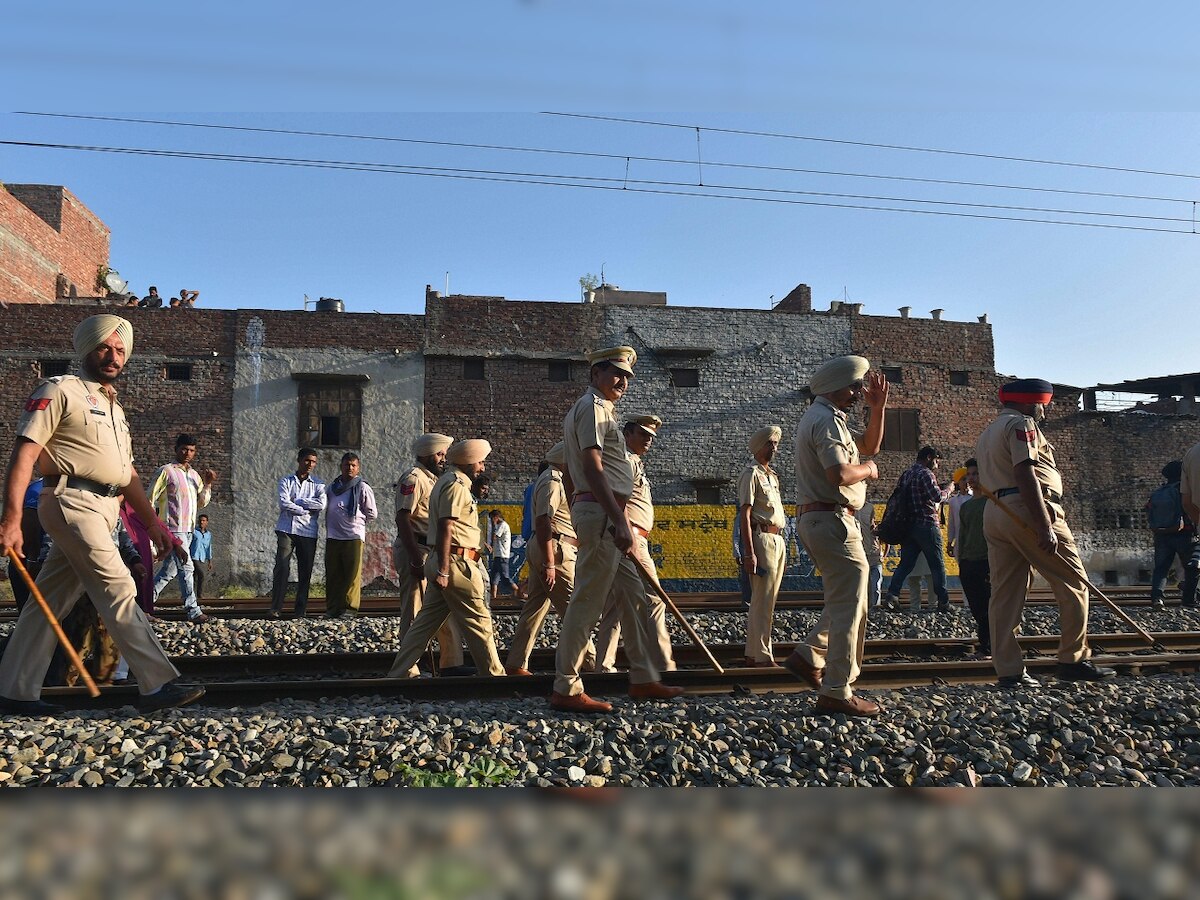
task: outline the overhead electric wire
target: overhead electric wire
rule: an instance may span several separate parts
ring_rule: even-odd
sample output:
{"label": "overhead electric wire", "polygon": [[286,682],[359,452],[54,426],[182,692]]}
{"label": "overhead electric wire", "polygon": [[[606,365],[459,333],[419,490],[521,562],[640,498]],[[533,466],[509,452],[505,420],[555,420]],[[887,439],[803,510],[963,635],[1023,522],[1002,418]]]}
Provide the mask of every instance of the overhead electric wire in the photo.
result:
{"label": "overhead electric wire", "polygon": [[[0,140],[0,145],[85,152],[98,152],[253,164],[409,175],[467,180],[577,188],[658,195],[740,200],[820,207],[924,214],[1006,221],[1178,234],[1195,234],[1193,230],[1173,229],[1109,223],[1043,219],[1027,217],[829,202],[783,198],[711,193],[707,191],[678,190],[610,184],[586,184],[579,181],[624,181],[620,179],[592,176],[548,175],[540,173],[494,173],[487,170],[447,169],[380,163],[376,164],[329,160],[210,153],[201,151],[181,151],[146,148],[114,147]],[[1088,216],[1122,215],[1079,211],[1067,211],[1061,214]],[[915,200],[889,200],[878,198],[890,202],[906,202],[932,205],[943,201]],[[688,184],[649,181],[640,183],[655,185],[692,187]],[[764,192],[770,189],[731,188]],[[964,203],[952,205],[984,206]]]}
{"label": "overhead electric wire", "polygon": [[[126,117],[29,111],[17,111],[16,115],[186,128],[396,143],[454,148],[567,156],[688,166],[696,166],[696,159],[644,156],[631,154],[439,140],[312,130],[275,128]],[[705,160],[704,165],[710,167],[875,180],[884,180],[1013,191],[1031,192],[1170,203],[1193,203],[1193,198],[1171,197],[1036,186],[817,169],[798,167]],[[570,116],[565,113],[546,113],[550,115]]]}
{"label": "overhead electric wire", "polygon": [[708,126],[588,114],[544,111],[544,115],[689,130],[697,129],[718,133],[834,144],[919,153],[937,154],[1031,164],[1075,168],[1196,180],[1200,178],[1200,174],[1181,173],[1098,164],[1044,159],[1006,155],[861,141],[794,134]]}

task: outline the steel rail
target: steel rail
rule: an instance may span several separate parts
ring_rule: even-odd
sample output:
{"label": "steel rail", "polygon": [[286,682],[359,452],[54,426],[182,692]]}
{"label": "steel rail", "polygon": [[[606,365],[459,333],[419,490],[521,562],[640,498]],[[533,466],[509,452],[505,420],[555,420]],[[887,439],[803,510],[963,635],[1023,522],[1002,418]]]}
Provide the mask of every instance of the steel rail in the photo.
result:
{"label": "steel rail", "polygon": [[[399,679],[367,678],[216,682],[206,685],[207,692],[199,707],[190,708],[190,715],[203,715],[202,706],[236,708],[283,700],[319,701],[347,697],[379,698],[382,703],[437,700],[528,699],[531,712],[556,716],[544,701],[552,689],[553,675],[539,674],[528,677],[491,678],[487,677]],[[916,685],[991,682],[996,678],[990,662],[973,660],[865,664],[856,688],[891,688]],[[710,670],[683,670],[671,673],[668,680],[693,695],[739,693],[796,692],[809,690],[784,669],[732,669],[723,674]],[[1095,657],[1098,663],[1115,668],[1124,675],[1140,675],[1200,671],[1200,654],[1163,654]],[[136,686],[106,687],[98,698],[90,698],[82,688],[46,688],[43,698],[71,709],[121,708],[136,703]],[[596,696],[623,695],[629,686],[626,674],[588,675],[588,691]],[[1027,661],[1027,667],[1034,675],[1054,670],[1054,659],[1036,658]]]}

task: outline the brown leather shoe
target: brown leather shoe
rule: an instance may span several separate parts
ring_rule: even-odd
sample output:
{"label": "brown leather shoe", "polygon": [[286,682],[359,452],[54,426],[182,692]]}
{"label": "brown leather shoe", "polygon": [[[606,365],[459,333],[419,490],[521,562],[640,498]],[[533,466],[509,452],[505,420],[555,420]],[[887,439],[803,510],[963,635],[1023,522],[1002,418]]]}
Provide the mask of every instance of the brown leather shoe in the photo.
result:
{"label": "brown leather shoe", "polygon": [[669,686],[659,682],[649,682],[651,683],[630,684],[628,694],[631,699],[673,699],[684,693],[684,688],[676,686]]}
{"label": "brown leather shoe", "polygon": [[610,703],[594,700],[585,693],[571,696],[553,692],[550,698],[550,705],[557,710],[570,712],[591,713],[600,713],[611,712],[613,708]]}
{"label": "brown leather shoe", "polygon": [[781,668],[780,664],[773,660],[757,660],[749,657],[745,657],[742,663],[742,667],[747,668]]}
{"label": "brown leather shoe", "polygon": [[841,714],[849,716],[867,717],[871,718],[876,717],[880,714],[880,708],[878,704],[860,697],[853,696],[845,700],[824,695],[818,698],[816,705],[816,712],[822,714]]}
{"label": "brown leather shoe", "polygon": [[814,690],[820,690],[823,682],[823,670],[815,667],[794,651],[783,663],[783,667],[795,676],[806,683]]}
{"label": "brown leather shoe", "polygon": [[532,676],[533,673],[527,669],[522,667],[506,667],[505,670],[507,676],[518,677]]}

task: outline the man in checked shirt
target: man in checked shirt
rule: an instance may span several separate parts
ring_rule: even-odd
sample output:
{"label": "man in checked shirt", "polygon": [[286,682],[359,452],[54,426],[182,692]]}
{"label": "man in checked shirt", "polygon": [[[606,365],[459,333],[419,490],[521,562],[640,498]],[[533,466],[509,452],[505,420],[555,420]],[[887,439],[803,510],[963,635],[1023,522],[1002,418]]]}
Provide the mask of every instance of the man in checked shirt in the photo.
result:
{"label": "man in checked shirt", "polygon": [[892,577],[883,603],[886,608],[899,609],[899,594],[916,563],[919,555],[924,554],[929,566],[940,613],[949,612],[949,600],[946,583],[942,535],[939,522],[938,507],[947,500],[954,485],[950,481],[943,488],[937,484],[936,474],[942,455],[932,445],[920,448],[915,463],[901,475],[901,481],[906,487],[905,491],[913,520],[909,534],[901,546],[901,560]]}

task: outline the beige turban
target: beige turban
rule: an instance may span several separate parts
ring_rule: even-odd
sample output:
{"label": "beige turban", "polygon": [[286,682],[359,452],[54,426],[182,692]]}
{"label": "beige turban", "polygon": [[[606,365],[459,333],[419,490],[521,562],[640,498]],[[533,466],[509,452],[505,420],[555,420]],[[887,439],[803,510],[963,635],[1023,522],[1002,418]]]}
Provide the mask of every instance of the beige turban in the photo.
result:
{"label": "beige turban", "polygon": [[545,455],[544,459],[554,465],[561,467],[565,465],[565,443],[561,441],[553,446]]}
{"label": "beige turban", "polygon": [[481,462],[490,454],[492,448],[489,442],[483,439],[468,439],[452,444],[447,451],[446,458],[449,463],[460,465],[468,465]]}
{"label": "beige turban", "polygon": [[73,335],[73,344],[78,357],[83,358],[94,350],[116,331],[124,344],[126,360],[130,358],[133,352],[133,328],[129,321],[116,315],[101,314],[92,316],[82,321],[76,328]]}
{"label": "beige turban", "polygon": [[417,457],[424,457],[432,455],[449,447],[454,442],[452,437],[438,433],[424,433],[412,443],[412,454]]}
{"label": "beige turban", "polygon": [[652,414],[634,416],[627,420],[627,424],[637,425],[652,436],[657,437],[659,429],[663,423],[661,418]]}
{"label": "beige turban", "polygon": [[821,365],[811,379],[809,387],[813,395],[819,396],[837,391],[847,387],[864,378],[870,367],[869,361],[864,357],[851,355],[834,358]]}
{"label": "beige turban", "polygon": [[752,454],[756,454],[761,449],[771,440],[780,440],[782,436],[782,429],[778,426],[767,426],[755,432],[750,439],[749,444],[749,448]]}
{"label": "beige turban", "polygon": [[637,354],[633,348],[626,346],[620,346],[594,351],[587,354],[588,364],[595,365],[607,362],[617,369],[630,375],[634,375],[633,368],[637,360]]}

